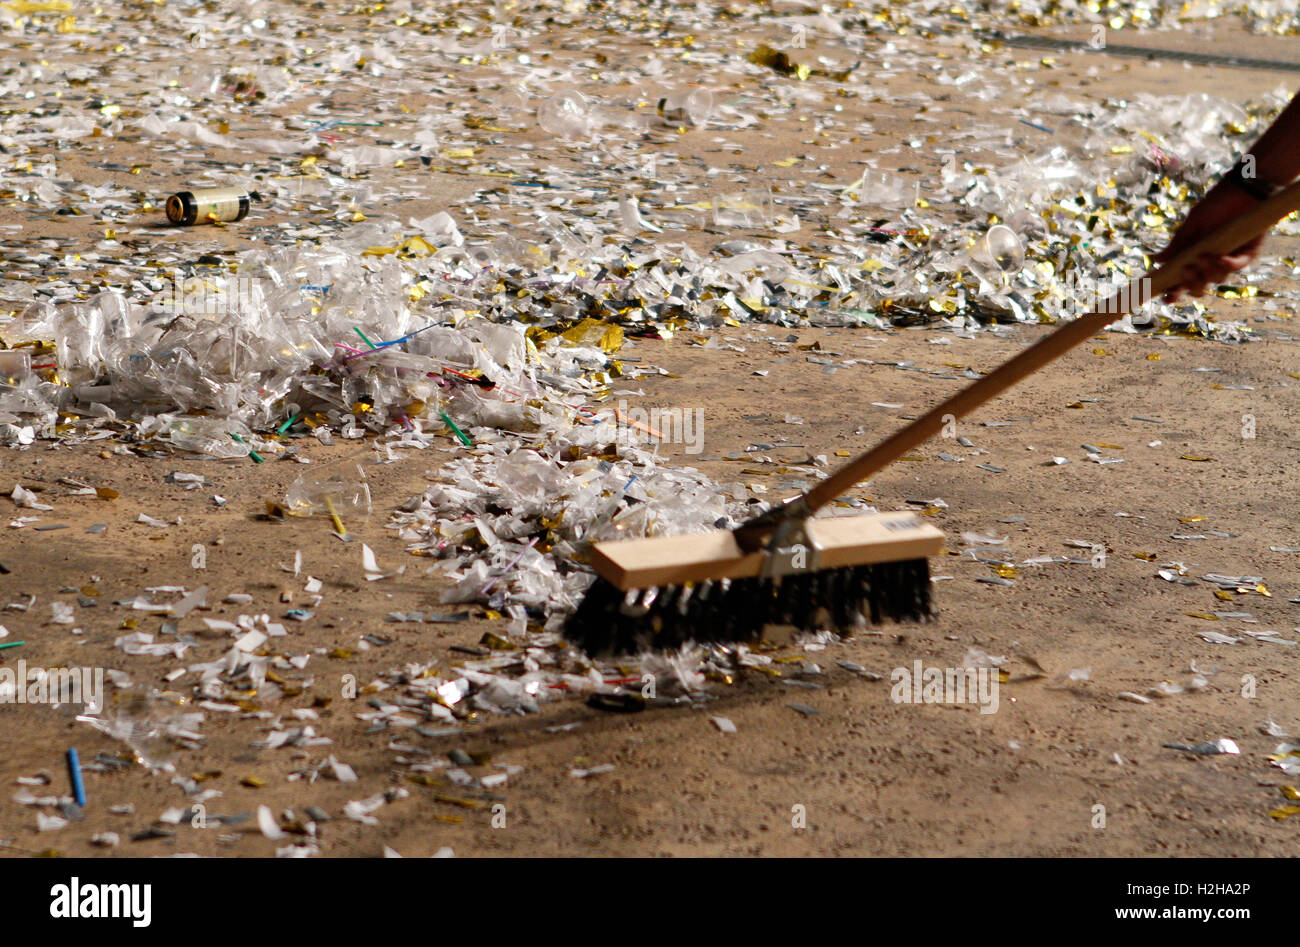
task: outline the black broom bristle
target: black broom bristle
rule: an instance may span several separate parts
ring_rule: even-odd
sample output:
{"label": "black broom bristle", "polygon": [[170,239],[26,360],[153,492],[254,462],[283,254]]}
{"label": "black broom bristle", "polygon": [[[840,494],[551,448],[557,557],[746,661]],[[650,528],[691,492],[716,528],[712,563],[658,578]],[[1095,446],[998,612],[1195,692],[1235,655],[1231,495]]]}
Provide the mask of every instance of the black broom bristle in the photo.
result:
{"label": "black broom bristle", "polygon": [[565,637],[591,656],[637,653],[646,650],[674,650],[689,642],[741,643],[760,639],[766,624],[789,625],[808,631],[827,629],[846,633],[865,620],[926,621],[932,616],[928,560],[921,559],[845,567],[784,576],[778,579],[758,577],[624,591],[599,578],[564,627]]}

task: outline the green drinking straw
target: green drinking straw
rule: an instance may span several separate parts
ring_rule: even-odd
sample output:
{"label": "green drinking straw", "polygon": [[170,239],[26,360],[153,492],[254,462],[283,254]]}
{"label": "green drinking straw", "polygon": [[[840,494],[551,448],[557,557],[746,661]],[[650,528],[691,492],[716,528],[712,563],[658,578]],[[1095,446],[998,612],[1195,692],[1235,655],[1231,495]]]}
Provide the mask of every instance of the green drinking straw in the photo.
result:
{"label": "green drinking straw", "polygon": [[464,446],[468,447],[472,446],[472,441],[455,423],[443,408],[439,408],[439,414],[444,421]]}
{"label": "green drinking straw", "polygon": [[[250,446],[249,451],[249,455],[252,460],[257,463],[263,463],[263,458],[254,450]],[[234,432],[230,432],[231,437],[238,442],[247,446],[247,442],[240,436]]]}
{"label": "green drinking straw", "polygon": [[302,412],[298,412],[279,426],[275,432],[277,436],[282,435],[289,428],[302,416]]}

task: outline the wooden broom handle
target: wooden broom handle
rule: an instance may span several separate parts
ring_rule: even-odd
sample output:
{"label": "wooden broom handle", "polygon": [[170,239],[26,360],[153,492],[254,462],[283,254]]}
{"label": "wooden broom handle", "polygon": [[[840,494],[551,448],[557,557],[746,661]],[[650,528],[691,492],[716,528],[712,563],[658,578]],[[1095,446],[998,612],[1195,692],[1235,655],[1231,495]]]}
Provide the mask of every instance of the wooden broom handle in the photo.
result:
{"label": "wooden broom handle", "polygon": [[1162,266],[1135,279],[1115,293],[1095,312],[1089,313],[1063,325],[952,396],[875,447],[849,461],[802,496],[810,514],[941,431],[949,415],[956,418],[964,416],[1076,346],[1149,299],[1159,297],[1179,283],[1186,265],[1203,254],[1228,254],[1267,231],[1279,221],[1300,207],[1300,181],[1291,185],[1182,252]]}

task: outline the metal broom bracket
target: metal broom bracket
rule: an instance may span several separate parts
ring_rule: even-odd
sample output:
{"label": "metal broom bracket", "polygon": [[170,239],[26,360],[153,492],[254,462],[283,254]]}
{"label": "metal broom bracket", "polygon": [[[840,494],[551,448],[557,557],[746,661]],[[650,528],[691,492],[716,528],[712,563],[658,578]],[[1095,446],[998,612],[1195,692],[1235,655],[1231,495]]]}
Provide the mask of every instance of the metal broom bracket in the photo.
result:
{"label": "metal broom bracket", "polygon": [[813,512],[804,497],[800,496],[784,504],[775,507],[738,528],[734,534],[739,545],[747,552],[763,551],[765,555],[761,576],[765,578],[776,578],[820,569],[821,549],[805,527]]}
{"label": "metal broom bracket", "polygon": [[809,534],[806,528],[808,519],[791,517],[778,523],[766,546],[766,554],[761,575],[765,578],[775,578],[819,570],[822,549]]}

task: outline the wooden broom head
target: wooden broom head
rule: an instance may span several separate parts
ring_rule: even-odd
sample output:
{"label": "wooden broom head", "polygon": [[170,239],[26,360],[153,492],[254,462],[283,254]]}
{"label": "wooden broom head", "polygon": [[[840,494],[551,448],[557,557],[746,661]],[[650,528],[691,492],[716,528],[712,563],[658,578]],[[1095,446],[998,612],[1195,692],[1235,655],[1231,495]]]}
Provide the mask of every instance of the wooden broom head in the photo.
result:
{"label": "wooden broom head", "polygon": [[[590,562],[602,578],[622,590],[762,575],[767,556],[764,551],[744,553],[731,530],[714,530],[697,534],[603,542],[593,545]],[[909,511],[808,519],[803,526],[812,545],[803,558],[808,570],[928,558],[942,551],[943,532]]]}

